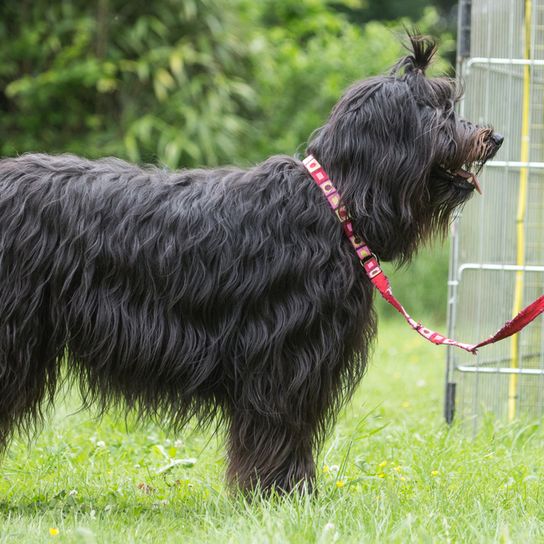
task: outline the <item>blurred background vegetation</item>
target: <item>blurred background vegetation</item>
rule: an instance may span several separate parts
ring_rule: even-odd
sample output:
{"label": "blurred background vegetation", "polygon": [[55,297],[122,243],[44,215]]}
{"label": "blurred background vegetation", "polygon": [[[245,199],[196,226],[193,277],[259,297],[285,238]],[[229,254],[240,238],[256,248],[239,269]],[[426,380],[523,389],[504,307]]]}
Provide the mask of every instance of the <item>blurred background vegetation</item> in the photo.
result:
{"label": "blurred background vegetation", "polygon": [[[344,89],[355,80],[385,71],[402,53],[403,26],[416,26],[440,39],[442,59],[434,66],[437,71],[450,71],[455,47],[456,4],[453,0],[136,0],[1,0],[0,9],[0,156],[16,155],[28,151],[71,152],[90,157],[113,155],[137,162],[154,163],[174,168],[228,164],[251,165],[274,153],[301,153],[309,134],[326,120],[329,111]],[[393,273],[395,290],[411,312],[442,320],[445,314],[447,247],[426,250],[409,269]]]}

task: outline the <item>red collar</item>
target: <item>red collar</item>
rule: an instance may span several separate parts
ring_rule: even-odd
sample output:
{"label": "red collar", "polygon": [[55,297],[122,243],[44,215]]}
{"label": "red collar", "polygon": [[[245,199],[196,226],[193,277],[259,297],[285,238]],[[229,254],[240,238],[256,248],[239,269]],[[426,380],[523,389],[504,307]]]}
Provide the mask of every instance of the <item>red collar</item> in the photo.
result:
{"label": "red collar", "polygon": [[346,207],[342,202],[341,197],[323,168],[313,156],[309,155],[302,162],[325,196],[342,225],[343,229],[368,277],[386,301],[394,307],[406,320],[410,326],[422,336],[436,345],[449,345],[458,347],[472,353],[476,354],[478,348],[488,344],[494,343],[510,336],[522,329],[544,311],[544,295],[541,296],[507,323],[495,334],[482,342],[475,344],[469,344],[450,339],[439,333],[425,327],[411,318],[399,301],[394,297],[389,280],[380,267],[378,258],[374,255],[363,239],[356,235]]}

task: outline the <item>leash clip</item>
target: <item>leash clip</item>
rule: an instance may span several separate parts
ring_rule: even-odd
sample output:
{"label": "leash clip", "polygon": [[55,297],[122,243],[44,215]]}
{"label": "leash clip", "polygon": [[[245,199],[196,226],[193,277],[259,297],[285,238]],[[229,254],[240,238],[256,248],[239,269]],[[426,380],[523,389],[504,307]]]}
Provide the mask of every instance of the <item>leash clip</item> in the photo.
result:
{"label": "leash clip", "polygon": [[[375,254],[371,252],[371,253],[359,261],[362,266],[370,280],[374,281],[375,277],[382,273],[378,258]],[[372,259],[376,263],[367,266]]]}

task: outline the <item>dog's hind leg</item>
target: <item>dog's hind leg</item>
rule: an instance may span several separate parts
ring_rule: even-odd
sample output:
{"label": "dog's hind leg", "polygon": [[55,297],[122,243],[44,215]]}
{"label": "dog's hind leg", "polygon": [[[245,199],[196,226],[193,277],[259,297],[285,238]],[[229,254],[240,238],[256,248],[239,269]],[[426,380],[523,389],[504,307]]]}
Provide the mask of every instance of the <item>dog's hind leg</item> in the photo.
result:
{"label": "dog's hind leg", "polygon": [[[14,430],[17,429],[30,434],[43,419],[44,400],[51,402],[56,389],[58,374],[58,365],[57,360],[62,354],[62,347],[56,346],[53,340],[55,334],[52,327],[48,326],[43,314],[39,309],[32,309],[30,303],[34,298],[29,294],[28,299],[21,298],[9,319],[0,318],[0,453],[5,449]],[[6,302],[7,294],[3,292],[0,302]],[[5,311],[5,304],[0,304]]]}
{"label": "dog's hind leg", "polygon": [[26,234],[27,225],[19,226],[19,233],[11,232],[12,225],[2,225],[0,220],[1,235],[0,240],[0,453],[4,450],[15,428],[30,435],[42,421],[46,400],[52,401],[57,385],[59,361],[63,357],[64,333],[62,310],[58,302],[55,303],[51,294],[52,289],[47,274],[47,264],[40,257],[53,241],[39,236],[40,230],[33,237]]}

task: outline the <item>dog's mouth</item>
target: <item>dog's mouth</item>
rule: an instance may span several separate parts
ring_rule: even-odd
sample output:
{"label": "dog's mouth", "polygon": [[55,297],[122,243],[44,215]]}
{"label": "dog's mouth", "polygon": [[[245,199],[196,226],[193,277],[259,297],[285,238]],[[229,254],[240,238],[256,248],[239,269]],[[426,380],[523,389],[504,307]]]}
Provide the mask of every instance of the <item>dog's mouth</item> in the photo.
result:
{"label": "dog's mouth", "polygon": [[[482,190],[477,175],[472,171],[472,165],[463,165],[467,168],[448,168],[444,165],[440,165],[435,168],[435,175],[440,178],[453,184],[459,188],[472,191],[475,190],[480,194],[482,194]],[[480,165],[477,170],[481,169]]]}

